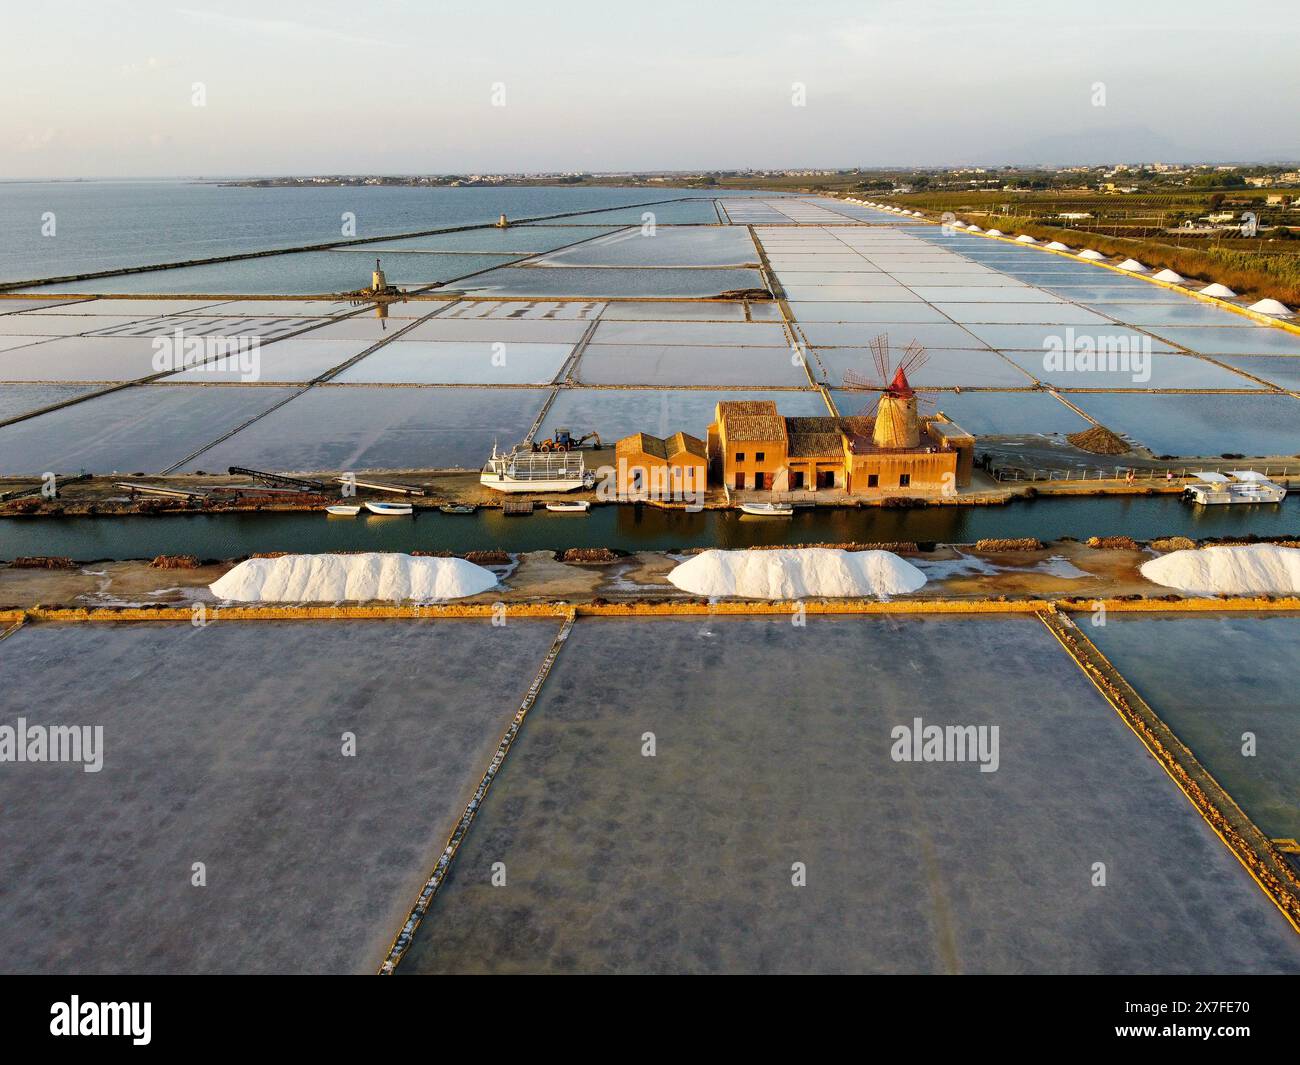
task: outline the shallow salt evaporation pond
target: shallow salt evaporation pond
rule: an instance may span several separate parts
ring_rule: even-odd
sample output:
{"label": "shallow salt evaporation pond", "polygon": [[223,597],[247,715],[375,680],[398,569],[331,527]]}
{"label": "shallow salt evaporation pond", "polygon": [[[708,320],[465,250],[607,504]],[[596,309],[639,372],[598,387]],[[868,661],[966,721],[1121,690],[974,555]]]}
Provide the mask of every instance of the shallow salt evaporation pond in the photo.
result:
{"label": "shallow salt evaporation pond", "polygon": [[495,440],[505,448],[522,439],[545,399],[546,390],[530,388],[393,387],[358,385],[320,385],[187,462],[185,470],[222,470],[234,464],[263,469],[298,471],[481,467]]}
{"label": "shallow salt evaporation pond", "polygon": [[[391,281],[526,259],[530,265],[488,270],[466,284],[486,299],[435,288],[443,298],[394,302],[385,318],[332,299],[92,300],[0,314],[0,381],[13,381],[2,407],[20,414],[67,392],[38,391],[39,383],[129,382],[153,370],[152,339],[180,328],[202,337],[254,335],[265,342],[256,385],[305,384],[373,345],[383,345],[343,373],[333,387],[358,386],[351,398],[302,398],[211,449],[215,460],[285,469],[349,464],[477,468],[493,442],[517,444],[546,397],[538,391],[489,399],[476,390],[563,383],[550,424],[598,431],[608,441],[635,431],[703,433],[718,399],[775,398],[783,414],[826,414],[810,394],[775,302],[697,299],[766,283],[759,271],[735,268],[756,258],[749,222],[792,301],[794,340],[808,340],[808,364],[815,378],[835,389],[849,369],[872,371],[868,343],[883,332],[900,348],[914,338],[929,348],[930,360],[913,377],[956,422],[979,435],[1066,433],[1087,428],[1088,420],[1048,393],[1010,391],[1043,381],[1093,417],[1161,455],[1300,454],[1296,400],[1267,389],[1293,383],[1287,335],[1141,281],[1030,248],[959,234],[826,199],[726,196],[732,225],[719,225],[712,199],[660,205],[654,230],[641,229],[641,213],[469,231],[237,262],[182,269],[185,291],[221,276],[275,292],[280,279],[312,276],[308,291],[350,272],[380,254]],[[114,419],[132,420],[147,401],[132,388],[110,407],[96,400],[11,436],[24,464],[38,453],[89,468],[158,470],[215,441],[257,413],[266,389],[235,399],[214,389],[170,395],[145,435],[159,447],[133,451]],[[1048,370],[1041,345],[1066,331],[1152,342],[1151,379]],[[240,369],[171,376],[168,385],[248,384]],[[107,280],[150,287],[166,272]],[[1180,345],[1213,352],[1221,365],[1174,351]],[[1109,391],[1131,388],[1203,390],[1203,395]],[[836,393],[841,412],[857,411],[862,397]],[[182,406],[194,415],[184,427],[168,416]],[[299,420],[308,410],[338,417]]]}
{"label": "shallow salt evaporation pond", "polygon": [[70,473],[157,472],[292,395],[294,389],[270,386],[221,387],[151,385],[134,387],[104,395],[18,423],[0,427],[0,472],[13,474]]}
{"label": "shallow salt evaporation pond", "polygon": [[673,390],[569,388],[560,390],[546,418],[539,439],[551,435],[557,427],[568,426],[579,432],[598,431],[602,440],[611,441],[638,431],[666,437],[680,431],[702,438],[714,419],[716,404],[724,400],[767,400],[777,402],[781,414],[791,416],[825,415],[829,413],[819,393],[809,389],[764,391],[687,389]]}
{"label": "shallow salt evaporation pond", "polygon": [[[0,849],[6,857],[5,887],[0,892],[0,951],[7,971],[74,973],[374,972],[490,758],[558,628],[554,622],[423,621],[282,621],[30,626],[0,643],[0,710],[6,722],[38,705],[65,707],[104,727],[103,768],[88,774],[73,766],[9,765],[0,777]],[[238,697],[196,698],[196,679],[216,666],[238,672]],[[191,887],[192,862],[205,862],[208,888]],[[346,733],[356,736],[356,756],[341,754]]]}
{"label": "shallow salt evaporation pond", "polygon": [[[1213,972],[1300,971],[1300,939],[1041,624],[1032,618],[809,618],[802,628],[781,619],[579,621],[398,972]],[[893,760],[893,730],[916,719],[999,728],[998,768],[985,774],[975,762],[919,763]],[[1112,874],[1104,891],[1090,884],[1093,862],[1104,861]],[[493,863],[505,863],[506,887],[492,885]],[[649,733],[655,738],[654,758],[642,754]],[[807,886],[791,883],[798,862]]]}
{"label": "shallow salt evaporation pond", "polygon": [[1292,455],[1300,453],[1300,400],[1281,394],[1242,395],[1198,394],[1143,394],[1097,393],[1072,395],[1070,400],[1098,421],[1141,442],[1156,454],[1215,456],[1232,453],[1249,456]]}
{"label": "shallow salt evaporation pond", "polygon": [[567,268],[537,266],[496,269],[452,287],[469,295],[491,297],[556,297],[565,296],[585,298],[654,297],[708,297],[731,291],[764,288],[762,276],[757,270],[744,269],[571,267]]}
{"label": "shallow salt evaporation pond", "polygon": [[[1211,615],[1111,614],[1105,626],[1089,628],[1089,636],[1266,834],[1275,837],[1300,837],[1300,701],[1295,694],[1294,665],[1300,658],[1300,619],[1290,615]],[[1254,753],[1246,755],[1247,734],[1254,737]]]}
{"label": "shallow salt evaporation pond", "polygon": [[536,262],[548,266],[623,267],[649,266],[658,267],[688,266],[699,267],[736,266],[758,262],[757,250],[746,229],[739,227],[680,227],[631,228],[546,255]]}
{"label": "shallow salt evaporation pond", "polygon": [[[339,292],[362,288],[369,285],[374,256],[328,251],[313,251],[279,255],[44,285],[31,291],[93,293],[172,293],[307,294]],[[390,284],[419,287],[494,267],[519,256],[493,255],[388,254],[382,255],[384,269]]]}

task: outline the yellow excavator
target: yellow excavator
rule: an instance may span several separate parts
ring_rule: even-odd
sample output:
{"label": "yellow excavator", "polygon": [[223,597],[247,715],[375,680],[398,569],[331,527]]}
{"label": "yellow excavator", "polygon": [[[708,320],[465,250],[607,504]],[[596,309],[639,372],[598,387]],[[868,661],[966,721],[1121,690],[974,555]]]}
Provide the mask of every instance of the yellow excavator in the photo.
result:
{"label": "yellow excavator", "polygon": [[556,428],[554,436],[533,444],[533,450],[544,453],[555,452],[565,452],[582,448],[590,442],[592,447],[599,448],[603,446],[597,432],[591,432],[577,438],[573,436],[571,430],[567,428]]}

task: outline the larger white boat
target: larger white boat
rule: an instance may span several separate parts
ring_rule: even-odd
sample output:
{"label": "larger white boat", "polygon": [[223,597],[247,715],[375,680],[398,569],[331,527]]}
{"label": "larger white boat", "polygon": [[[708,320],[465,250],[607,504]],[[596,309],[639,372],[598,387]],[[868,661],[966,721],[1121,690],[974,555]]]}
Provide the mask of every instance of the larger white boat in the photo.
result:
{"label": "larger white boat", "polygon": [[1203,505],[1251,503],[1280,503],[1286,498],[1287,490],[1284,486],[1274,483],[1256,471],[1230,471],[1228,475],[1215,472],[1201,472],[1194,475],[1199,479],[1184,488],[1184,498]]}
{"label": "larger white boat", "polygon": [[413,506],[408,503],[396,503],[368,500],[364,504],[365,508],[372,514],[384,516],[408,516],[413,514]]}
{"label": "larger white boat", "polygon": [[491,456],[481,471],[480,482],[485,487],[504,493],[538,493],[565,492],[594,486],[594,475],[586,470],[584,457],[579,451],[539,452],[518,448],[507,454],[499,454],[495,445]]}

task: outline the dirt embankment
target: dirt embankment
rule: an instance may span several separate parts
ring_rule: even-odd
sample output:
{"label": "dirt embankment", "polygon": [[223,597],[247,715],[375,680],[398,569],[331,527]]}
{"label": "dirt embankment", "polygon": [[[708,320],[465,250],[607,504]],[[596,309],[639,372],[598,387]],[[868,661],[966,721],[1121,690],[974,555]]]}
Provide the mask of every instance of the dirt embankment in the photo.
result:
{"label": "dirt embankment", "polygon": [[[1151,557],[1149,548],[1123,537],[1097,538],[1090,544],[1068,539],[1045,544],[1026,540],[983,541],[982,545],[878,545],[898,549],[927,574],[927,584],[907,599],[941,601],[1052,599],[1077,602],[1103,598],[1168,599],[1168,591],[1143,579],[1138,566]],[[683,552],[627,552],[598,548],[565,552],[537,551],[514,555],[501,551],[472,551],[459,556],[497,570],[502,584],[470,602],[549,603],[679,601],[685,595],[668,582],[668,574],[680,563]],[[186,556],[166,556],[151,561],[75,563],[48,568],[0,567],[0,608],[27,609],[36,605],[101,608],[179,606],[215,602],[207,587],[227,572],[237,561],[205,562]],[[874,549],[877,545],[856,544],[839,546],[855,550]]]}

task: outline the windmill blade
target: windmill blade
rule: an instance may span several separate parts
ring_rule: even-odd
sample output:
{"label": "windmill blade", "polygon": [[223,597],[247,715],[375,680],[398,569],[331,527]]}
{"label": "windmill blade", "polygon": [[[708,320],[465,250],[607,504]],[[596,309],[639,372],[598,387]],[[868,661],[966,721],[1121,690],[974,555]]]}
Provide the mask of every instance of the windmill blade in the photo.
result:
{"label": "windmill blade", "polygon": [[854,391],[881,391],[883,386],[864,375],[852,369],[844,371],[842,379],[842,387],[847,390]]}
{"label": "windmill blade", "polygon": [[871,340],[870,344],[878,375],[878,380],[882,386],[888,386],[890,379],[890,354],[888,333],[882,333]]}
{"label": "windmill blade", "polygon": [[[876,411],[880,404],[882,396],[878,395],[875,399],[860,409],[857,413],[856,417],[865,417],[870,418],[875,416]],[[842,426],[847,432],[847,428]]]}
{"label": "windmill blade", "polygon": [[933,390],[914,390],[916,399],[919,407],[931,408],[937,406],[937,391]]}
{"label": "windmill blade", "polygon": [[923,366],[928,360],[928,352],[926,348],[913,338],[906,349],[903,357],[900,361],[900,365],[905,375],[911,375],[913,371]]}

